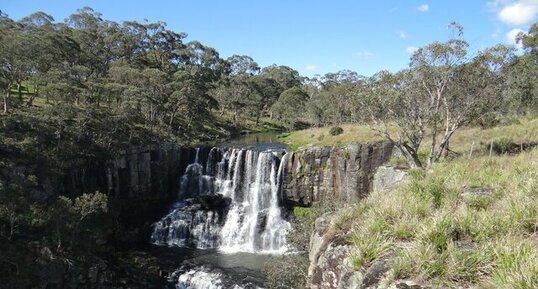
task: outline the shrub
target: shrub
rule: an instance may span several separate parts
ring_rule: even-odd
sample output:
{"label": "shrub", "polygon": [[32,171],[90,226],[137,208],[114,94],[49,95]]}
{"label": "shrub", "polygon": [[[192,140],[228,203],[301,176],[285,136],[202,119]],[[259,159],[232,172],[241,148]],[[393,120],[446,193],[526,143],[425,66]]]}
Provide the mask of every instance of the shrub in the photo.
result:
{"label": "shrub", "polygon": [[265,288],[306,288],[306,280],[309,263],[308,256],[303,254],[304,255],[288,255],[271,257],[264,265],[262,269],[266,276]]}
{"label": "shrub", "polygon": [[339,127],[333,127],[329,130],[329,134],[333,136],[336,136],[342,134],[344,132],[343,128]]}
{"label": "shrub", "polygon": [[492,148],[494,152],[498,154],[511,153],[517,151],[519,147],[513,140],[509,138],[504,137],[493,141],[493,146]]}
{"label": "shrub", "polygon": [[301,130],[308,129],[311,125],[309,123],[302,121],[301,121],[298,120],[293,122],[292,127],[295,130]]}
{"label": "shrub", "polygon": [[293,213],[294,217],[299,218],[314,218],[316,217],[316,213],[314,210],[314,209],[306,207],[299,207],[297,206],[293,208]]}

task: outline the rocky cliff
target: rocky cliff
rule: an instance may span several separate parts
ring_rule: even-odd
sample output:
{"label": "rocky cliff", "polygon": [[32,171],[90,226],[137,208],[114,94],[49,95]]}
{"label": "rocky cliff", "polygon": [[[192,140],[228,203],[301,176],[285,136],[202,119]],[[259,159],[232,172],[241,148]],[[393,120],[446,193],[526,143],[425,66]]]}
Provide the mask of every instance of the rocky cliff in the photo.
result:
{"label": "rocky cliff", "polygon": [[129,234],[123,237],[124,242],[146,244],[151,232],[151,224],[166,212],[171,204],[177,199],[181,176],[185,170],[186,166],[194,160],[196,152],[194,148],[183,147],[169,142],[157,145],[136,146],[113,154],[108,159],[98,160],[88,159],[78,166],[73,166],[62,171],[58,174],[41,178],[43,192],[49,196],[64,195],[74,197],[82,194],[98,191],[108,194],[112,212],[117,216],[119,222]]}
{"label": "rocky cliff", "polygon": [[[416,289],[424,288],[408,280],[400,280],[389,282],[384,282],[390,269],[391,264],[394,260],[394,254],[390,253],[386,254],[372,262],[369,267],[357,270],[352,267],[352,256],[356,249],[350,241],[350,231],[336,229],[339,216],[352,209],[348,206],[335,212],[324,214],[315,220],[314,227],[310,237],[309,256],[310,264],[308,270],[307,282],[308,288],[317,289],[359,289],[363,288],[378,289],[397,289],[401,288]],[[408,172],[402,169],[388,166],[381,166],[374,169],[372,191],[385,192],[395,188],[408,179]]]}
{"label": "rocky cliff", "polygon": [[61,193],[67,195],[76,195],[97,190],[107,194],[113,198],[123,198],[131,200],[160,199],[168,199],[176,197],[179,178],[186,166],[194,156],[194,150],[180,147],[179,145],[167,143],[168,144],[142,146],[134,147],[114,154],[111,159],[100,161],[90,161],[80,167],[74,167],[64,174],[56,188]]}
{"label": "rocky cliff", "polygon": [[368,144],[354,144],[343,147],[309,147],[293,153],[286,164],[286,171],[283,182],[283,194],[285,199],[293,205],[309,206],[316,202],[327,200],[339,200],[348,201],[359,198],[365,195],[371,190],[373,174],[377,168],[390,158],[393,146],[386,142],[379,142]]}

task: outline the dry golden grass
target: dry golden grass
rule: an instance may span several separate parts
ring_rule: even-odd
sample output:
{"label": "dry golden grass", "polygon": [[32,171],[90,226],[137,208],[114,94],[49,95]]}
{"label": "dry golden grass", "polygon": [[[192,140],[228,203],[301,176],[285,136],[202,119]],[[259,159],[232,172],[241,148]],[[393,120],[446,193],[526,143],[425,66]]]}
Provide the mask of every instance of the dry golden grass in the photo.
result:
{"label": "dry golden grass", "polygon": [[301,147],[310,145],[317,146],[336,146],[355,143],[373,142],[383,140],[383,138],[375,131],[369,127],[364,125],[348,124],[339,125],[344,131],[342,134],[335,136],[329,134],[330,127],[314,128],[303,130],[295,131],[288,134],[283,134],[281,139],[293,147]]}
{"label": "dry golden grass", "polygon": [[[514,142],[538,142],[538,118],[523,117],[515,120],[515,123],[508,125],[500,125],[492,128],[484,129],[477,127],[464,127],[457,131],[450,140],[450,149],[460,153],[468,153],[473,145],[473,151],[478,152],[481,147],[500,138],[506,138],[510,139]],[[293,148],[297,148],[310,145],[315,146],[339,146],[354,143],[362,143],[379,141],[384,139],[380,134],[367,125],[345,124],[340,126],[344,131],[342,134],[335,136],[329,134],[330,127],[314,128],[292,132],[288,134],[283,134],[281,140],[287,143]],[[422,146],[426,150],[431,142],[429,134],[427,135]],[[391,134],[396,136],[396,130],[392,129]]]}

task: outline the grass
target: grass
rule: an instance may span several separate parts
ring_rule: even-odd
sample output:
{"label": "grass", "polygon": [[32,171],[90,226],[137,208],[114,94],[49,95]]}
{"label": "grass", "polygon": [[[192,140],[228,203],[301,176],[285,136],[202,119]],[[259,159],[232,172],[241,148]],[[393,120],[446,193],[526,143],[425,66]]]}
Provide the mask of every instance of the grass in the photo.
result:
{"label": "grass", "polygon": [[[390,252],[396,256],[386,281],[401,279],[411,279],[434,288],[444,287],[503,288],[538,288],[538,148],[515,156],[480,157],[435,164],[426,172],[417,170],[411,173],[411,182],[390,193],[374,193],[358,203],[354,209],[346,215],[346,228],[351,228],[350,240],[356,249],[350,258],[356,270],[367,267],[376,259]],[[487,187],[492,194],[473,196],[463,193],[468,187]]]}
{"label": "grass", "polygon": [[297,148],[310,145],[317,146],[337,146],[352,143],[356,143],[378,141],[384,139],[369,127],[352,124],[345,124],[339,126],[343,128],[343,133],[338,135],[334,136],[329,133],[331,127],[314,128],[296,131],[281,135],[281,140]]}
{"label": "grass", "polygon": [[[497,141],[501,139],[506,139],[511,140],[516,143],[538,143],[538,118],[524,117],[512,120],[512,124],[502,125],[487,129],[483,129],[479,127],[464,127],[457,131],[450,140],[450,149],[461,154],[468,154],[473,146],[474,154],[486,153],[488,144],[492,141]],[[383,137],[366,125],[350,124],[341,125],[343,133],[339,135],[333,136],[329,134],[330,127],[305,129],[281,135],[281,140],[287,143],[294,148],[298,148],[311,145],[316,146],[339,146],[352,143],[358,143],[373,142],[383,140]],[[427,154],[430,141],[428,135],[423,142],[421,154]],[[391,133],[395,134],[396,130]]]}
{"label": "grass", "polygon": [[[31,94],[35,93],[34,83],[30,81],[22,81],[21,86],[21,90],[22,94]],[[15,86],[13,86],[10,91],[11,91],[11,94],[15,96],[18,94],[18,88]]]}

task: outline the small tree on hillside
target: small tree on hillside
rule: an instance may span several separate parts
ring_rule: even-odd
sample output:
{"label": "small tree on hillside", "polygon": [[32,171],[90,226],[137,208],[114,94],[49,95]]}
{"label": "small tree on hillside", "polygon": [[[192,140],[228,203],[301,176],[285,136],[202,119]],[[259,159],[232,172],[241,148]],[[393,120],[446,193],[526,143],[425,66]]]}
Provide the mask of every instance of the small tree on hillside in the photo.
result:
{"label": "small tree on hillside", "polygon": [[420,49],[412,56],[409,70],[405,70],[393,75],[387,72],[378,73],[370,81],[370,88],[362,100],[362,104],[369,111],[374,128],[401,150],[402,154],[407,157],[412,165],[418,167],[424,166],[417,153],[428,132],[430,139],[430,147],[427,160],[428,164],[439,161],[448,148],[449,141],[455,131],[473,119],[497,108],[502,101],[501,88],[503,76],[501,69],[513,56],[512,50],[504,46],[499,46],[483,51],[470,61],[466,59],[468,45],[464,40],[452,39],[445,43],[435,42]]}

